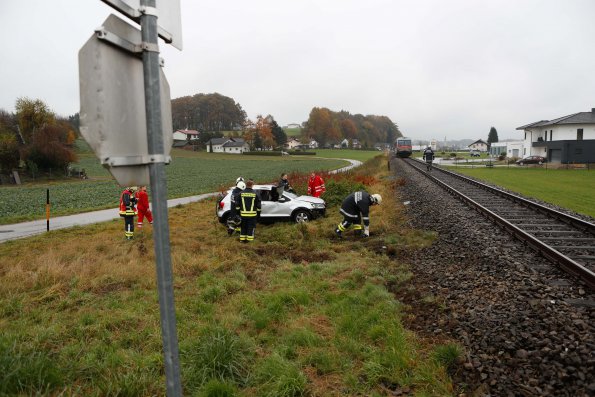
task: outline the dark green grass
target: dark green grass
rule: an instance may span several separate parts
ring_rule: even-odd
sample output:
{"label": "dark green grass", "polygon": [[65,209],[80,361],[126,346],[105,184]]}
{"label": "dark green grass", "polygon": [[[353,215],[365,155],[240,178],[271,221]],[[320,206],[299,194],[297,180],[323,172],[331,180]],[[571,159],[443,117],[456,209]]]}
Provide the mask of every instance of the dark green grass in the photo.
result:
{"label": "dark green grass", "polygon": [[595,171],[581,170],[569,170],[559,169],[555,170],[543,168],[523,167],[512,166],[510,167],[482,168],[467,169],[469,168],[457,168],[457,172],[487,181],[523,195],[566,208],[581,214],[595,217]]}

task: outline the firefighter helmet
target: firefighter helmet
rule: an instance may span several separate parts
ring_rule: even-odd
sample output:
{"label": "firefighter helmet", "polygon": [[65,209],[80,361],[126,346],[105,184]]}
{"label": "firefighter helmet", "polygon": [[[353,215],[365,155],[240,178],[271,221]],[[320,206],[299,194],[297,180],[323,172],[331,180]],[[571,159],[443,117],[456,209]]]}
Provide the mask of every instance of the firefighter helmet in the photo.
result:
{"label": "firefighter helmet", "polygon": [[236,184],[239,182],[244,182],[244,178],[240,176],[240,178],[239,176],[236,180]]}
{"label": "firefighter helmet", "polygon": [[371,197],[373,201],[374,204],[381,204],[382,200],[382,198],[380,194],[372,194]]}
{"label": "firefighter helmet", "polygon": [[126,189],[132,193],[134,193],[138,191],[138,187],[136,186],[133,186],[129,187]]}
{"label": "firefighter helmet", "polygon": [[237,181],[236,187],[240,189],[240,190],[244,190],[246,187],[246,186],[245,182],[241,181],[239,181],[238,183]]}

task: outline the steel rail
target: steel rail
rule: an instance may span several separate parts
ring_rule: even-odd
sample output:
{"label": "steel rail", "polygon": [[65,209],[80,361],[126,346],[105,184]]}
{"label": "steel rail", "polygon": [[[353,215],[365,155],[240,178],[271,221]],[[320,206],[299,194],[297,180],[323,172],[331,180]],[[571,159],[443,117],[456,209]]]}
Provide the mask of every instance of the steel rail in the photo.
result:
{"label": "steel rail", "polygon": [[[433,176],[428,172],[414,165],[412,160],[405,160],[410,166],[420,172],[454,196],[462,200],[515,237],[532,248],[557,265],[566,272],[572,274],[585,282],[591,289],[595,290],[595,273],[542,241],[524,231],[510,222],[444,182]],[[433,169],[441,171],[478,186],[494,193],[521,203],[531,209],[555,217],[562,215],[564,219],[570,218],[573,222],[578,221],[579,228],[584,228],[589,232],[595,234],[595,225],[577,218],[562,213],[513,195],[463,176],[433,166]]]}

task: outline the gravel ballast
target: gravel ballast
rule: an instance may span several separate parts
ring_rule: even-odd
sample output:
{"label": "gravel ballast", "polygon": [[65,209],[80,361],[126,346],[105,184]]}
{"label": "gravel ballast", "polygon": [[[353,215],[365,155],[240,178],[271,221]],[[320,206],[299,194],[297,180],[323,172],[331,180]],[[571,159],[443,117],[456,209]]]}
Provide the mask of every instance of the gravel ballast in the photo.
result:
{"label": "gravel ballast", "polygon": [[408,202],[406,211],[411,227],[436,232],[438,237],[431,247],[399,254],[399,260],[408,263],[414,275],[408,283],[394,288],[394,293],[408,308],[407,325],[418,333],[440,340],[454,340],[464,347],[465,353],[460,363],[451,371],[458,395],[482,396],[595,396],[595,294],[580,282],[563,272],[471,209],[399,159],[394,159],[391,165],[396,177],[402,179],[396,192],[401,202]]}

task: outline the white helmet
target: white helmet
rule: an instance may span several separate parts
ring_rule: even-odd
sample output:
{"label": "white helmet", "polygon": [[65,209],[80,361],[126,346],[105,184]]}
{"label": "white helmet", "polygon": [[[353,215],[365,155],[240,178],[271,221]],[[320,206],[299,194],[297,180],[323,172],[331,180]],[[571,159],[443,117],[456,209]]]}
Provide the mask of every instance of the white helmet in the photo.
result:
{"label": "white helmet", "polygon": [[373,194],[371,195],[373,202],[374,203],[380,205],[382,201],[382,198],[380,194]]}
{"label": "white helmet", "polygon": [[236,180],[236,184],[239,182],[244,182],[244,178],[240,176],[240,178],[239,176]]}
{"label": "white helmet", "polygon": [[240,189],[240,190],[244,190],[246,187],[246,186],[245,182],[241,181],[238,181],[236,185],[236,187]]}

